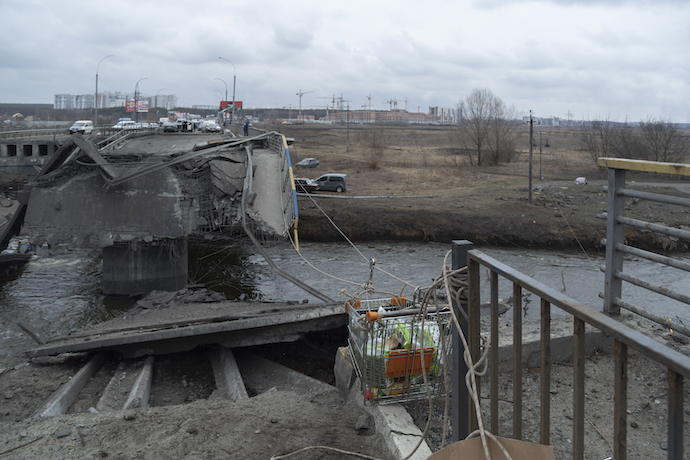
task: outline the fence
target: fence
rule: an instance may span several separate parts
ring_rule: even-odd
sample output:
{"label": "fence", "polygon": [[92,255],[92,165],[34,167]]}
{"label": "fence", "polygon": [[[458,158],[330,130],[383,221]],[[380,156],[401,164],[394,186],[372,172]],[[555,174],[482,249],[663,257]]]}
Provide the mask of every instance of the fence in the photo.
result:
{"label": "fence", "polygon": [[69,131],[68,126],[64,128],[29,129],[23,130],[4,131],[0,131],[0,140],[18,139],[39,138],[47,138],[58,135],[69,135]]}
{"label": "fence", "polygon": [[672,196],[626,189],[626,170],[650,173],[667,174],[674,176],[690,176],[690,165],[608,158],[599,158],[598,165],[608,167],[608,205],[605,278],[604,311],[612,315],[619,315],[621,307],[667,327],[681,332],[686,335],[690,335],[690,329],[684,325],[648,311],[622,299],[623,280],[690,306],[690,297],[667,288],[659,286],[623,272],[624,255],[629,254],[685,271],[690,271],[690,264],[685,262],[628,245],[624,240],[625,225],[645,231],[651,231],[674,238],[690,241],[690,231],[630,218],[623,216],[626,198],[645,200],[690,208],[690,199]]}
{"label": "fence", "polygon": [[[614,385],[614,459],[625,459],[627,450],[627,364],[629,347],[668,369],[668,459],[683,459],[683,383],[685,377],[690,377],[690,358],[671,349],[601,312],[595,310],[523,274],[477,250],[471,249],[471,243],[464,241],[453,241],[453,267],[457,268],[467,261],[468,271],[468,283],[467,320],[461,321],[461,326],[466,333],[471,354],[476,360],[480,353],[480,266],[489,270],[490,284],[490,344],[489,395],[491,422],[490,431],[498,435],[499,418],[498,339],[498,289],[499,277],[507,279],[513,286],[513,438],[522,439],[523,428],[522,325],[522,307],[523,289],[540,298],[540,444],[550,444],[551,414],[550,410],[551,386],[551,339],[550,328],[552,307],[558,308],[573,316],[573,408],[572,459],[584,459],[585,407],[585,325],[589,325],[613,338],[615,354]],[[453,393],[458,395],[453,402],[453,421],[455,437],[461,439],[478,427],[476,417],[463,384],[465,368],[457,362],[457,347],[454,351],[454,363],[459,372],[454,372]]]}

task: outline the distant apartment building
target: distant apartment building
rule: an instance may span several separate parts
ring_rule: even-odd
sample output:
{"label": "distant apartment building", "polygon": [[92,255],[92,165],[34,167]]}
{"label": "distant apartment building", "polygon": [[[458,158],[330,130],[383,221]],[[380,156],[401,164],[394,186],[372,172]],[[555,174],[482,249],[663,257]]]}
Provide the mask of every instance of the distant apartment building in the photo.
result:
{"label": "distant apartment building", "polygon": [[94,107],[93,102],[94,98],[93,94],[76,95],[66,94],[55,94],[54,109],[89,109]]}
{"label": "distant apartment building", "polygon": [[[54,109],[94,109],[94,94],[77,95],[67,94],[55,94]],[[134,100],[134,96],[132,93],[112,92],[98,93],[98,108],[125,107],[127,100]],[[149,109],[156,108],[163,108],[167,110],[171,110],[177,106],[177,97],[174,95],[157,95],[155,96],[140,97],[139,99],[143,101],[148,101]]]}
{"label": "distant apartment building", "polygon": [[434,106],[435,107],[429,107],[429,115],[433,117],[437,117],[436,121],[442,124],[456,124],[460,122],[461,118],[461,113],[459,109],[450,108]]}

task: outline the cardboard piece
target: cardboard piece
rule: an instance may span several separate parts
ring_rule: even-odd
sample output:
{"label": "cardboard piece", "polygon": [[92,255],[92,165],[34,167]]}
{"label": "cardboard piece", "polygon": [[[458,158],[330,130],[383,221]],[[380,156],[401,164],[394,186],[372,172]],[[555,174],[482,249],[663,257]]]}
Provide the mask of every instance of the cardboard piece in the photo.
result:
{"label": "cardboard piece", "polygon": [[[485,460],[484,451],[482,445],[481,438],[478,436],[467,440],[459,441],[431,455],[427,460]],[[514,460],[555,460],[553,447],[516,440],[497,436],[496,437]],[[489,448],[493,460],[506,460],[506,458],[494,441],[488,438]]]}

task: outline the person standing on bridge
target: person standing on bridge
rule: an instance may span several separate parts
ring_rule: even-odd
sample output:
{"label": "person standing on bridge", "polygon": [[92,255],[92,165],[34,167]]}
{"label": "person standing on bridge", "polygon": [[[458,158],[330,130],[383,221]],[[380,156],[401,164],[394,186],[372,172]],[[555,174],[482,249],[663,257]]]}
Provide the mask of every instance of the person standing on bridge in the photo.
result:
{"label": "person standing on bridge", "polygon": [[249,120],[245,121],[243,128],[244,132],[244,136],[246,137],[248,136]]}

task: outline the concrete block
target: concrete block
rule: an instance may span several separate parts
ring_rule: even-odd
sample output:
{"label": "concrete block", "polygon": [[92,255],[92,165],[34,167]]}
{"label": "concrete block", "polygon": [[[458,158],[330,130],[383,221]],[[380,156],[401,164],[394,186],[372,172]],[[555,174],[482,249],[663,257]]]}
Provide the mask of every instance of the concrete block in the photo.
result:
{"label": "concrete block", "polygon": [[365,401],[362,391],[361,381],[356,374],[352,361],[349,347],[342,347],[337,352],[335,365],[336,385],[342,394],[346,393],[345,399],[348,404],[358,404],[373,417],[377,432],[382,434],[391,453],[398,459],[406,458],[418,444],[420,445],[409,460],[423,460],[428,458],[432,453],[427,443],[422,438],[422,432],[416,425],[402,404],[377,405]]}
{"label": "concrete block", "polygon": [[336,388],[323,382],[293,370],[287,367],[243,350],[235,350],[235,358],[246,386],[258,394],[260,394],[272,388],[279,390],[296,390],[302,392],[307,392],[317,394],[336,391]]}
{"label": "concrete block", "polygon": [[210,357],[213,368],[216,385],[222,397],[231,400],[247,399],[248,395],[241,375],[233,353],[231,349],[222,348],[220,349],[214,349],[210,351]]}
{"label": "concrete block", "polygon": [[59,415],[66,413],[88,381],[102,366],[106,360],[106,353],[98,353],[68,382],[61,387],[48,401],[44,406],[37,411],[35,415],[43,417]]}
{"label": "concrete block", "polygon": [[124,405],[123,409],[140,408],[148,407],[149,403],[153,374],[153,369],[154,357],[150,355],[146,360],[136,380]]}
{"label": "concrete block", "polygon": [[339,347],[336,353],[336,356],[334,370],[336,385],[344,400],[347,400],[354,384],[357,378],[356,372],[352,360],[349,347]]}

